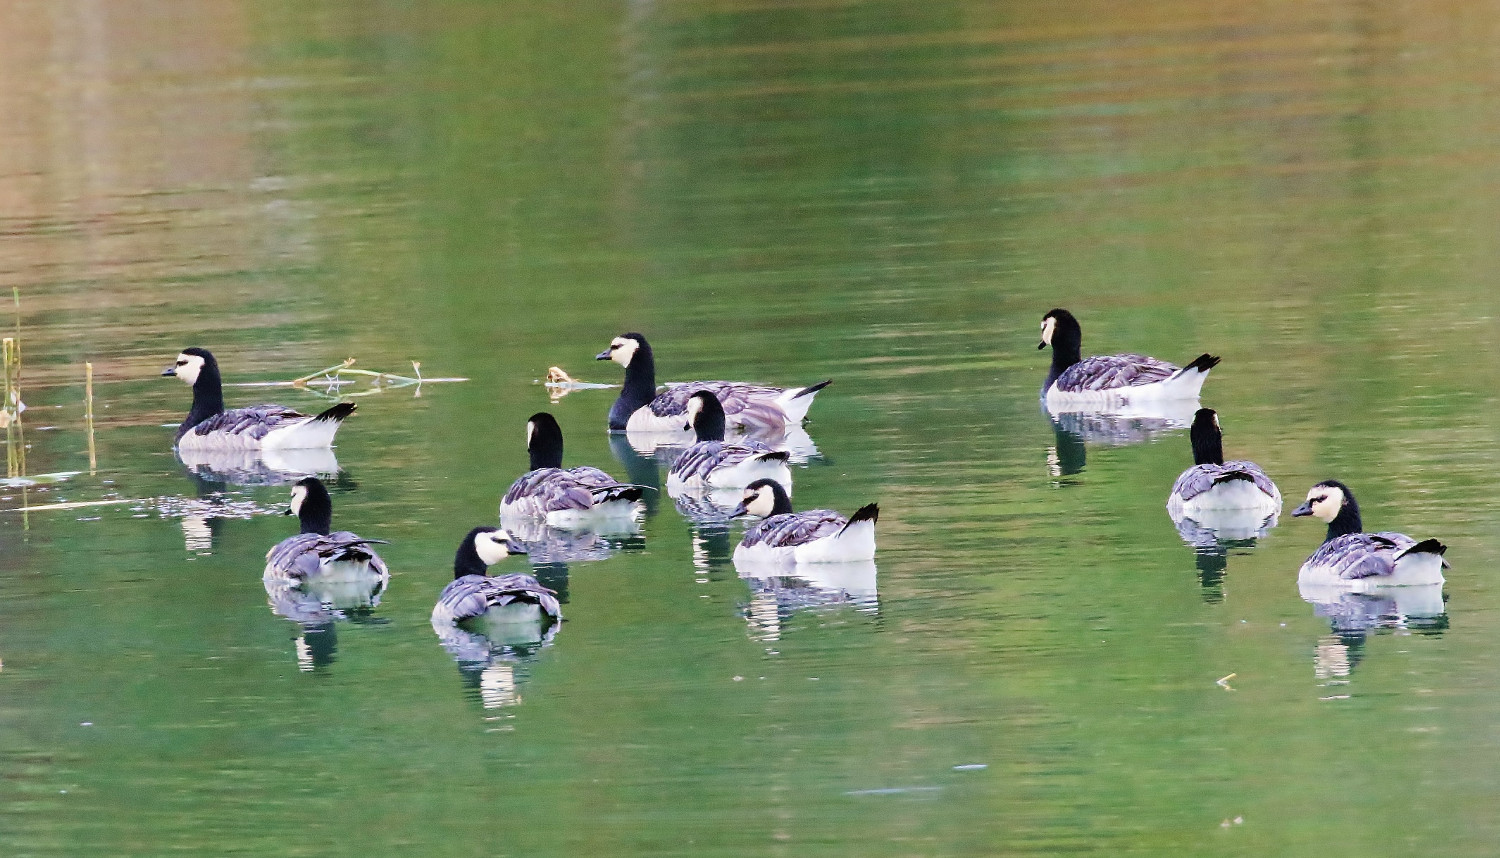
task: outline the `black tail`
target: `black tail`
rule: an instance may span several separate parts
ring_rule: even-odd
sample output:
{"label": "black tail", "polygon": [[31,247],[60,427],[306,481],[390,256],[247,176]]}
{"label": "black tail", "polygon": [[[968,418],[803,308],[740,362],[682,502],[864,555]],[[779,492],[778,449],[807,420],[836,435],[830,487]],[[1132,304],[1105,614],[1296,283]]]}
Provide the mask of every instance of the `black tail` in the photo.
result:
{"label": "black tail", "polygon": [[1403,557],[1409,554],[1420,553],[1430,553],[1440,555],[1446,554],[1446,547],[1440,541],[1434,538],[1430,538],[1418,542],[1402,553]]}
{"label": "black tail", "polygon": [[794,399],[809,395],[814,394],[832,383],[832,379],[828,379],[802,389],[792,397]]}
{"label": "black tail", "polygon": [[858,523],[866,521],[873,523],[878,521],[879,510],[877,503],[872,503],[859,508],[841,530],[840,535],[850,527]]}
{"label": "black tail", "polygon": [[315,416],[313,421],[326,421],[341,422],[353,413],[356,409],[356,403],[350,402],[340,402]]}
{"label": "black tail", "polygon": [[361,539],[342,544],[336,554],[332,555],[332,559],[338,561],[367,560],[373,557],[373,553],[364,546],[375,544],[389,544],[388,540],[372,539]]}
{"label": "black tail", "polygon": [[1234,481],[1248,481],[1253,483],[1255,481],[1253,476],[1243,471],[1234,471],[1219,475],[1214,480],[1214,484],[1217,485]]}
{"label": "black tail", "polygon": [[1183,371],[1191,370],[1208,371],[1220,363],[1222,358],[1205,353],[1196,358],[1185,367]]}
{"label": "black tail", "polygon": [[645,491],[651,487],[629,484],[617,484],[595,488],[590,490],[596,504],[600,504],[619,500],[636,501],[641,499]]}
{"label": "black tail", "polygon": [[760,461],[788,461],[791,454],[789,451],[775,451],[756,454],[755,458]]}

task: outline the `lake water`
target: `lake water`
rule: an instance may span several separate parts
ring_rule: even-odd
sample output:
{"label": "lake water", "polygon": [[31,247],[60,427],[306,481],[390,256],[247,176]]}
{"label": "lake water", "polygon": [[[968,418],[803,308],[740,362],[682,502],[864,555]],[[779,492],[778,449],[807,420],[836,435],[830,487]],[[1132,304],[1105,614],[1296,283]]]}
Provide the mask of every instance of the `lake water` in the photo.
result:
{"label": "lake water", "polygon": [[[0,500],[0,855],[60,855],[1255,855],[1491,855],[1500,832],[1500,667],[1490,655],[1500,615],[1497,476],[1500,45],[1493,15],[1465,4],[729,3],[165,3],[20,3],[0,14],[0,327],[22,343],[24,412]],[[875,593],[752,585],[727,561],[734,535],[691,524],[664,497],[607,559],[544,566],[568,617],[548,644],[460,666],[427,622],[464,531],[494,521],[500,494],[526,468],[525,418],[550,408],[565,429],[568,461],[627,472],[603,427],[613,391],[578,390],[552,406],[538,379],[554,364],[587,381],[618,383],[619,368],[591,357],[627,329],[651,336],[663,380],[728,377],[794,385],[832,377],[807,426],[818,453],[795,470],[798,507],[881,505]],[[1049,355],[1036,350],[1038,321],[1055,305],[1080,315],[1086,354],[1134,350],[1181,362],[1207,350],[1223,356],[1203,395],[1224,421],[1227,453],[1262,463],[1294,506],[1316,480],[1337,476],[1357,490],[1368,526],[1442,538],[1453,565],[1437,617],[1386,604],[1318,607],[1298,595],[1296,569],[1322,538],[1321,524],[1287,516],[1261,540],[1198,556],[1165,515],[1166,494],[1192,456],[1182,430],[1123,445],[1056,432],[1036,403]],[[367,395],[338,439],[334,523],[380,539],[394,578],[376,607],[308,627],[274,614],[259,576],[267,549],[294,530],[285,488],[195,478],[170,450],[190,394],[159,371],[188,344],[213,348],[230,383],[289,380],[353,356],[367,369],[469,379]],[[304,390],[229,388],[231,405],[269,400],[313,410],[328,402]],[[94,364],[93,462],[84,406],[84,362]]]}

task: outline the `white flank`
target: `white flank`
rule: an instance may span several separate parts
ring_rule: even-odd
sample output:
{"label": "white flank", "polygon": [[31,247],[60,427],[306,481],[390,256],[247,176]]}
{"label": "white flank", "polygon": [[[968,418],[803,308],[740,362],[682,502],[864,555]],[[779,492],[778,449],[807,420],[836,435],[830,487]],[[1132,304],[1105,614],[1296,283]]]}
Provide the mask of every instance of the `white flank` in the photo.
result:
{"label": "white flank", "polygon": [[1440,585],[1446,580],[1442,572],[1442,556],[1432,552],[1406,553],[1397,560],[1392,574],[1387,576],[1374,576],[1358,579],[1340,579],[1331,567],[1323,565],[1315,566],[1305,563],[1299,571],[1298,587],[1339,587],[1348,592],[1361,593],[1375,593],[1385,588],[1396,587]]}
{"label": "white flank", "polygon": [[805,418],[818,392],[800,396],[798,395],[803,388],[794,388],[786,391],[775,399],[775,403],[785,414],[787,423],[793,425],[800,425]]}
{"label": "white flank", "polygon": [[873,560],[876,547],[874,521],[864,521],[853,524],[840,533],[795,546],[773,547],[764,545],[748,546],[738,545],[734,554],[734,561],[737,567],[741,564],[783,564],[790,562],[801,564],[838,563]]}
{"label": "white flank", "polygon": [[1282,500],[1278,490],[1275,495],[1268,495],[1252,482],[1247,480],[1232,480],[1216,484],[1210,489],[1184,502],[1179,495],[1174,495],[1169,499],[1168,510],[1174,519],[1184,517],[1192,518],[1200,523],[1204,523],[1203,514],[1209,511],[1237,511],[1242,510],[1255,512],[1262,519],[1268,514],[1281,512]]}

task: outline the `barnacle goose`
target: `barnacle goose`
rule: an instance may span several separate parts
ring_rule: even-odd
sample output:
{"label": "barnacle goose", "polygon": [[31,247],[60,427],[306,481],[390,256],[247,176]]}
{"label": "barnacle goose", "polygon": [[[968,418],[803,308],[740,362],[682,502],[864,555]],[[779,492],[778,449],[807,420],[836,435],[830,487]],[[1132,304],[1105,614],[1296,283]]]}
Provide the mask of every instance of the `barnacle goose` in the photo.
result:
{"label": "barnacle goose", "polygon": [[795,513],[785,489],[773,480],[760,479],[746,487],[741,503],[733,510],[732,517],[751,515],[763,519],[748,528],[734,554],[734,563],[809,563],[872,560],[875,550],[875,525],[878,518],[878,505],[873,503],[861,508],[849,519],[832,510],[820,509]]}
{"label": "barnacle goose", "polygon": [[1136,353],[1081,358],[1081,326],[1069,311],[1057,308],[1048,312],[1042,320],[1039,350],[1051,346],[1053,350],[1051,368],[1043,387],[1043,397],[1051,411],[1099,408],[1113,408],[1134,403],[1197,398],[1209,371],[1220,362],[1220,358],[1207,354],[1200,355],[1184,368]]}
{"label": "barnacle goose", "polygon": [[247,449],[256,450],[330,447],[340,425],[355,409],[355,403],[340,403],[312,417],[280,405],[258,405],[228,410],[224,406],[221,375],[215,357],[205,349],[191,346],[179,354],[174,364],[163,371],[161,376],[175,376],[193,388],[193,403],[187,416],[177,430],[175,444],[178,449]]}
{"label": "barnacle goose", "polygon": [[686,404],[687,427],[696,431],[697,441],[679,456],[670,468],[667,483],[668,492],[674,497],[683,490],[698,491],[716,488],[741,488],[759,479],[770,479],[790,489],[791,473],[787,465],[790,454],[785,451],[774,451],[768,446],[752,439],[746,439],[731,443],[725,443],[726,416],[719,399],[711,389],[693,391]]}
{"label": "barnacle goose", "polygon": [[1228,538],[1249,538],[1257,536],[1267,518],[1277,515],[1281,510],[1282,498],[1278,488],[1259,466],[1249,461],[1224,461],[1221,429],[1217,413],[1213,409],[1203,408],[1197,411],[1189,434],[1196,465],[1179,474],[1166,506],[1174,523],[1189,518],[1198,524],[1221,532],[1220,536]]}
{"label": "barnacle goose", "polygon": [[385,544],[385,540],[365,539],[349,531],[331,532],[331,500],[325,485],[316,477],[307,477],[294,484],[289,508],[285,514],[299,516],[300,533],[281,541],[267,553],[263,578],[277,581],[300,582],[315,578],[325,580],[376,581],[382,591],[389,576],[386,565],[369,546],[373,544]]}
{"label": "barnacle goose", "polygon": [[563,435],[554,417],[546,412],[538,412],[527,421],[527,439],[531,470],[513,483],[502,500],[499,511],[502,518],[521,517],[544,518],[549,525],[564,528],[580,527],[608,518],[634,518],[643,487],[619,482],[600,469],[586,466],[562,469]]}
{"label": "barnacle goose", "polygon": [[1348,486],[1336,480],[1326,480],[1310,488],[1305,502],[1292,512],[1293,517],[1314,516],[1328,524],[1325,541],[1303,564],[1299,573],[1299,587],[1336,585],[1359,593],[1389,586],[1441,584],[1444,580],[1442,569],[1447,564],[1443,557],[1447,547],[1436,539],[1417,540],[1398,532],[1362,533],[1362,522],[1357,502]]}
{"label": "barnacle goose", "polygon": [[517,573],[495,576],[488,575],[487,568],[513,554],[526,554],[525,548],[514,540],[507,531],[492,526],[474,528],[465,536],[456,553],[454,563],[454,578],[441,593],[432,613],[433,625],[450,624],[485,616],[488,621],[498,623],[531,623],[561,619],[560,606],[554,592],[542,586],[529,574]]}
{"label": "barnacle goose", "polygon": [[676,433],[682,430],[687,400],[695,390],[711,390],[719,399],[730,426],[748,431],[768,430],[801,423],[817,392],[831,383],[831,379],[806,387],[785,389],[737,382],[703,381],[672,385],[658,395],[656,388],[654,357],[651,347],[641,333],[630,332],[614,338],[607,349],[597,355],[596,360],[611,360],[626,368],[622,391],[609,412],[608,430]]}

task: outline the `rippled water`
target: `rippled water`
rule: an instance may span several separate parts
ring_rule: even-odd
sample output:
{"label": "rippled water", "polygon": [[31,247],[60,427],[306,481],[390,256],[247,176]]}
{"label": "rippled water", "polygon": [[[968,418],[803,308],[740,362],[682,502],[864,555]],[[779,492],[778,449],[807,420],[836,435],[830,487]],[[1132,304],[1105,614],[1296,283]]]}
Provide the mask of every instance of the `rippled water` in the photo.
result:
{"label": "rippled water", "polygon": [[[106,4],[21,4],[0,15],[0,285],[21,303],[0,303],[0,326],[23,343],[24,441],[13,426],[0,524],[0,845],[4,855],[681,854],[1491,854],[1500,764],[1500,680],[1486,655],[1496,623],[1496,332],[1496,25],[1483,11],[1459,4],[1101,4],[643,3],[597,11],[570,4]],[[663,380],[727,376],[795,385],[832,377],[807,426],[819,453],[795,470],[798,507],[882,505],[877,570],[848,581],[745,581],[726,559],[740,529],[694,524],[662,497],[634,535],[591,542],[536,573],[566,596],[566,621],[546,643],[487,653],[435,635],[427,618],[463,532],[494,520],[500,493],[526,466],[524,420],[550,408],[567,433],[567,459],[649,479],[654,468],[603,433],[612,390],[581,390],[552,405],[538,380],[552,364],[589,381],[618,383],[618,369],[591,356],[625,329],[651,336]],[[1165,515],[1166,493],[1192,456],[1182,431],[1121,445],[1056,431],[1038,408],[1037,321],[1055,305],[1081,316],[1087,353],[1134,350],[1182,362],[1207,349],[1223,357],[1203,396],[1223,416],[1227,453],[1260,461],[1294,504],[1314,481],[1334,475],[1356,488],[1369,526],[1443,538],[1453,564],[1440,617],[1393,604],[1310,605],[1294,582],[1322,527],[1286,517],[1259,542],[1196,555]],[[293,530],[284,487],[195,477],[170,451],[189,393],[158,371],[188,344],[214,348],[231,383],[287,380],[354,356],[365,369],[471,379],[364,396],[336,451],[335,524],[381,539],[394,578],[378,602],[355,595],[344,619],[279,617],[259,578],[266,550]],[[318,408],[328,401],[304,390],[229,388],[228,399]],[[84,411],[84,362],[95,370],[94,461]]]}

